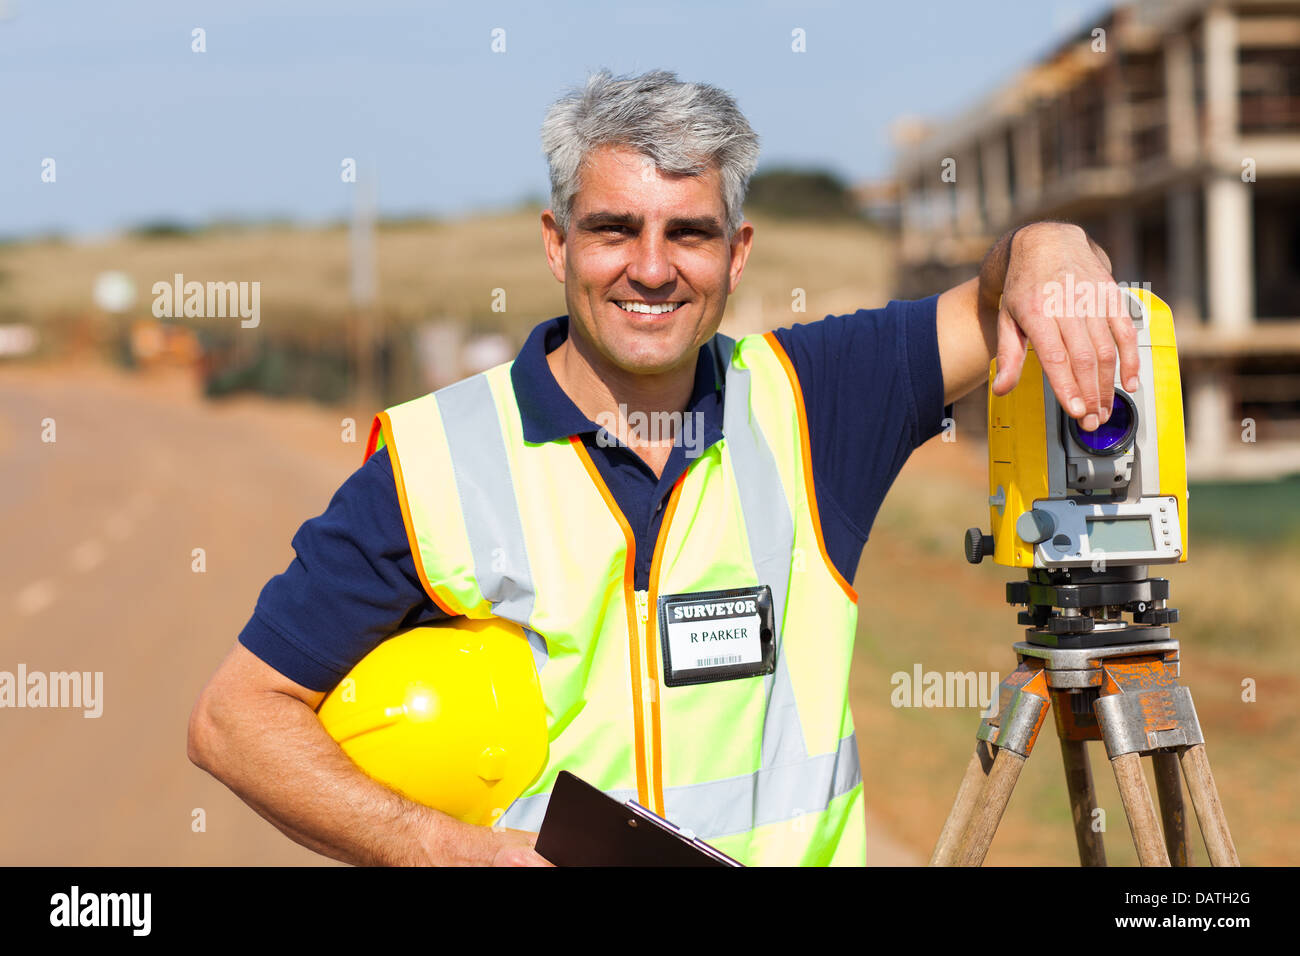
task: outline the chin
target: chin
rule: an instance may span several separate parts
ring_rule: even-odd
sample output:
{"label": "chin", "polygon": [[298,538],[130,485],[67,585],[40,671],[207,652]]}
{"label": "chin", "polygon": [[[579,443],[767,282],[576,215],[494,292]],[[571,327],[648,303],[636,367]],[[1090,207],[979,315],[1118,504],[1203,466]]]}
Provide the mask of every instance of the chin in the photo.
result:
{"label": "chin", "polygon": [[633,352],[615,356],[617,364],[626,371],[645,375],[665,373],[674,369],[680,364],[682,357],[678,354],[668,355],[646,352]]}

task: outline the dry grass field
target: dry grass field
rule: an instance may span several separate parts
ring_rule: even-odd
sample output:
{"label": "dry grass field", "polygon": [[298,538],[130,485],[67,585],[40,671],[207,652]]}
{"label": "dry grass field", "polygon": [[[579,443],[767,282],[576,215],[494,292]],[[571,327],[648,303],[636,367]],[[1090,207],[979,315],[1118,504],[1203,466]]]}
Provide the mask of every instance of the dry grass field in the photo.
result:
{"label": "dry grass field", "polygon": [[[346,227],[318,229],[275,227],[255,230],[216,229],[183,237],[125,237],[98,244],[53,242],[0,246],[0,313],[12,320],[46,323],[94,314],[89,295],[96,275],[108,269],[123,271],[134,281],[139,298],[133,314],[148,316],[153,284],[183,273],[185,280],[261,282],[262,335],[332,333],[349,308],[350,237]],[[379,312],[385,322],[401,325],[441,316],[462,319],[475,331],[502,332],[517,340],[540,319],[565,313],[563,288],[548,271],[541,244],[540,208],[458,221],[381,225],[374,236]],[[740,287],[731,304],[731,318],[740,325],[766,328],[881,303],[892,284],[894,257],[891,243],[874,230],[854,223],[826,226],[804,222],[755,218],[755,246]],[[790,310],[795,289],[803,289],[806,313],[799,316]],[[493,311],[498,289],[505,291],[505,311]],[[228,320],[202,319],[190,323],[219,323]]]}

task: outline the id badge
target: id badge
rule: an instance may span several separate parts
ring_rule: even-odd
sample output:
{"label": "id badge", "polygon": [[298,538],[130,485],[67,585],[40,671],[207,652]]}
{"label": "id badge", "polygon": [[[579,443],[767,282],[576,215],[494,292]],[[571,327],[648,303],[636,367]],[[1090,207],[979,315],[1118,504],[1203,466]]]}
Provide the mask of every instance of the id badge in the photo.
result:
{"label": "id badge", "polygon": [[678,594],[661,595],[658,600],[658,619],[664,662],[664,681],[668,687],[737,679],[773,673],[775,668],[774,619],[770,587],[763,586]]}

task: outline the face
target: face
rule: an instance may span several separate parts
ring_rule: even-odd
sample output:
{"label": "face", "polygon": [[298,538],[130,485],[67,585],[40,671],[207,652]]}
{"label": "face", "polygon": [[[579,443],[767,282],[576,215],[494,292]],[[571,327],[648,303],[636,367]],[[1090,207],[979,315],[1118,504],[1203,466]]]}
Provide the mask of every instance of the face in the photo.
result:
{"label": "face", "polygon": [[658,375],[693,366],[699,346],[712,337],[721,322],[727,297],[739,282],[752,240],[752,226],[746,222],[729,241],[720,178],[715,168],[695,176],[663,174],[641,153],[622,147],[605,147],[590,154],[581,172],[581,186],[574,199],[568,232],[560,232],[550,209],[543,214],[543,233],[552,272],[564,285],[572,332],[604,363],[633,374]]}

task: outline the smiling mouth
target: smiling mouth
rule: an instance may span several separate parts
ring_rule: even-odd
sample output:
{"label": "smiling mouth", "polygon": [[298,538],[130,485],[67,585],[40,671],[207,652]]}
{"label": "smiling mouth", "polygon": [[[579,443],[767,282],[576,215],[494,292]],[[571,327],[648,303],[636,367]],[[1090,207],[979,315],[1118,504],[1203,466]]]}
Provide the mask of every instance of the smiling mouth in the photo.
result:
{"label": "smiling mouth", "polygon": [[625,312],[639,314],[660,315],[674,312],[686,303],[680,302],[668,302],[652,304],[633,300],[616,300],[615,304]]}

